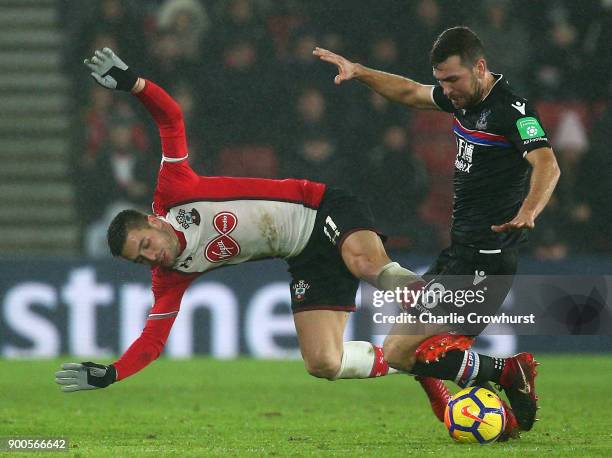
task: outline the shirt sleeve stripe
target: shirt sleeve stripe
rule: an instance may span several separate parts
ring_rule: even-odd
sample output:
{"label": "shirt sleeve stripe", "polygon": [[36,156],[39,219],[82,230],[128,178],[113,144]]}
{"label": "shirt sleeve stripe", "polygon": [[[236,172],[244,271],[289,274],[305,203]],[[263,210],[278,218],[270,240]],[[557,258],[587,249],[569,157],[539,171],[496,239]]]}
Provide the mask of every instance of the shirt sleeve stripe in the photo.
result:
{"label": "shirt sleeve stripe", "polygon": [[173,317],[177,315],[179,311],[175,311],[175,312],[162,313],[154,314],[149,314],[147,319],[158,320]]}
{"label": "shirt sleeve stripe", "polygon": [[173,163],[182,161],[188,158],[189,155],[185,155],[184,157],[178,158],[177,158],[162,156],[162,162],[166,162]]}

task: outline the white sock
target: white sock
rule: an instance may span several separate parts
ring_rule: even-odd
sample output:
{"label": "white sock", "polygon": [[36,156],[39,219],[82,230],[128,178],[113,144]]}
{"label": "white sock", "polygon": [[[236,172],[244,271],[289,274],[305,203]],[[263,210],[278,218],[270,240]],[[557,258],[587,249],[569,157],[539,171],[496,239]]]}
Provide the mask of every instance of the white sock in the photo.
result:
{"label": "white sock", "polygon": [[346,379],[367,378],[383,376],[398,373],[396,369],[389,367],[384,357],[382,347],[363,341],[350,341],[344,343],[342,360],[340,369],[333,379]]}

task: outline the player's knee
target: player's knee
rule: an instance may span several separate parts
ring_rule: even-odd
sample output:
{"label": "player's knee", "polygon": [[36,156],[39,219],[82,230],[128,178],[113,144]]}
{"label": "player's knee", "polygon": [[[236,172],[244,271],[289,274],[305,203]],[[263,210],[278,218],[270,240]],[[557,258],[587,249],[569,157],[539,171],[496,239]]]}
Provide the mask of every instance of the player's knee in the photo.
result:
{"label": "player's knee", "polygon": [[403,371],[409,371],[413,366],[416,361],[415,354],[415,349],[412,345],[408,345],[406,342],[392,336],[388,336],[383,345],[383,350],[386,360],[390,367]]}
{"label": "player's knee", "polygon": [[341,366],[341,358],[336,355],[328,354],[321,354],[314,357],[305,359],[305,367],[309,374],[315,377],[324,378],[331,380],[335,378],[339,371]]}
{"label": "player's knee", "polygon": [[[381,267],[390,261],[377,235],[368,231],[360,231],[349,236],[342,246],[341,253],[346,266],[353,275],[359,278],[364,279],[369,281],[375,279]],[[375,238],[375,242],[371,241],[370,238]]]}
{"label": "player's knee", "polygon": [[384,265],[384,260],[372,254],[363,253],[348,256],[344,256],[345,263],[350,272],[356,277],[368,281],[374,281],[382,265]]}
{"label": "player's knee", "polygon": [[377,257],[372,255],[364,255],[356,258],[356,269],[359,273],[360,278],[374,278],[378,273],[380,266],[383,262]]}

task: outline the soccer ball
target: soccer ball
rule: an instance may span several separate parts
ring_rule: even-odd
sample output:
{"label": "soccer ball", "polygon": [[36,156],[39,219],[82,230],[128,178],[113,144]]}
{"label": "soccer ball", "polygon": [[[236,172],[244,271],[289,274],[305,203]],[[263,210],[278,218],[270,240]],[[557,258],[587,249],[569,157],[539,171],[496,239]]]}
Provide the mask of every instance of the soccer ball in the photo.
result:
{"label": "soccer ball", "polygon": [[527,126],[527,134],[531,137],[532,137],[537,133],[537,129],[533,126],[529,126],[528,128]]}
{"label": "soccer ball", "polygon": [[504,429],[505,423],[505,412],[500,398],[494,393],[482,387],[469,387],[460,391],[451,398],[445,410],[445,423],[451,436],[455,441],[463,443],[477,443],[484,444],[493,442],[498,439]]}

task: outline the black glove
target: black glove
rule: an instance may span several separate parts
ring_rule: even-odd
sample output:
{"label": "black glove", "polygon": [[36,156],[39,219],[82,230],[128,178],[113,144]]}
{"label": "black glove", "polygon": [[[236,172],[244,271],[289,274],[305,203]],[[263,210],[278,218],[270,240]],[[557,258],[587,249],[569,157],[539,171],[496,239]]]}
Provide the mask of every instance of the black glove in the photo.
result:
{"label": "black glove", "polygon": [[56,383],[63,386],[61,391],[68,392],[104,388],[116,381],[116,371],[113,365],[107,366],[90,362],[84,362],[80,363],[65,363],[61,366],[63,370],[55,373]]}
{"label": "black glove", "polygon": [[85,59],[84,63],[88,68],[92,70],[91,76],[95,79],[97,83],[106,88],[111,89],[116,89],[124,91],[131,91],[137,81],[137,77],[121,59],[109,48],[104,48],[101,50],[96,50],[92,59]]}

